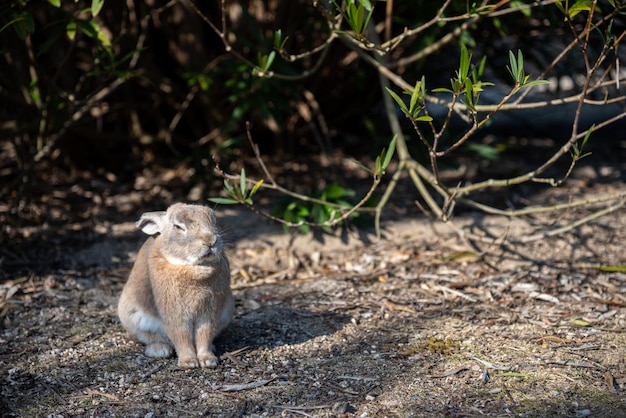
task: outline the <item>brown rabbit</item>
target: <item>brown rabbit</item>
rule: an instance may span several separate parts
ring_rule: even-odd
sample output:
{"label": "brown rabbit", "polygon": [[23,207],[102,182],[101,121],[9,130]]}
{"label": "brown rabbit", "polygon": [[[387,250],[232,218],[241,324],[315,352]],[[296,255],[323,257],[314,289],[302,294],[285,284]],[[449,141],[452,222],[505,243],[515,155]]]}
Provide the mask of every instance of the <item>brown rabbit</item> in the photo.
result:
{"label": "brown rabbit", "polygon": [[218,360],[212,350],[213,339],[232,321],[234,302],[230,286],[230,268],[217,227],[214,213],[209,207],[177,203],[164,211],[144,213],[135,225],[148,235],[160,234],[148,238],[141,248],[119,301],[118,314],[123,325],[132,337],[146,345],[145,352],[148,357],[170,357],[176,350],[179,368],[216,367]]}

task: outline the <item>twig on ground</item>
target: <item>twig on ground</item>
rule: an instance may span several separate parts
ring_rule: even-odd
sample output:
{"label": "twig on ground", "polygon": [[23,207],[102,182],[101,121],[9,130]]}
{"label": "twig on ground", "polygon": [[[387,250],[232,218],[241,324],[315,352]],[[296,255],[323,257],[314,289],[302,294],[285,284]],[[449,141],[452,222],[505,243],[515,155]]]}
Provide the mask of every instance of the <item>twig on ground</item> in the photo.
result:
{"label": "twig on ground", "polygon": [[296,406],[274,405],[270,406],[273,408],[286,410],[293,411],[293,412],[298,411],[315,410],[331,408],[333,406],[329,404],[325,405],[307,406]]}
{"label": "twig on ground", "polygon": [[439,285],[435,285],[434,288],[444,293],[449,293],[467,300],[474,303],[478,301],[477,300],[457,290],[451,288],[447,286]]}
{"label": "twig on ground", "polygon": [[512,367],[498,366],[485,360],[483,360],[477,357],[473,356],[472,355],[471,359],[479,363],[485,367],[501,371],[512,371]]}
{"label": "twig on ground", "polygon": [[275,377],[270,379],[264,379],[243,384],[234,384],[216,385],[212,385],[212,389],[216,391],[224,392],[241,391],[253,389],[259,387],[264,386],[277,379]]}
{"label": "twig on ground", "polygon": [[626,202],[626,198],[616,204],[595,212],[576,221],[568,225],[548,231],[521,238],[519,242],[525,243],[542,239],[548,237],[558,235],[572,230],[591,221],[611,213],[623,207]]}

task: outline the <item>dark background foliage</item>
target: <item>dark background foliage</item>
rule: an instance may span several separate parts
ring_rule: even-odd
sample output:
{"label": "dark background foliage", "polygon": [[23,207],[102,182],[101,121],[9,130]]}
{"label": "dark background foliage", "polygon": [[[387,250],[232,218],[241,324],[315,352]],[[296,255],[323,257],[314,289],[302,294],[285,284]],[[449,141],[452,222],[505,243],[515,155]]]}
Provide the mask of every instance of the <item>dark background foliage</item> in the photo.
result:
{"label": "dark background foliage", "polygon": [[[340,173],[345,156],[370,162],[391,139],[376,69],[362,61],[347,43],[333,42],[319,66],[320,52],[291,62],[277,54],[271,69],[282,77],[257,77],[250,65],[273,50],[275,32],[280,28],[288,54],[300,54],[322,45],[331,33],[321,6],[305,0],[283,1],[272,0],[226,1],[223,16],[221,2],[107,1],[96,16],[89,12],[91,2],[18,0],[0,5],[0,131],[1,137],[0,178],[6,236],[13,236],[20,224],[63,223],[83,212],[86,219],[94,213],[83,206],[97,205],[118,192],[150,190],[140,201],[139,206],[164,205],[166,200],[200,200],[219,193],[222,179],[214,174],[214,157],[222,168],[236,172],[253,156],[245,135],[246,122],[250,122],[251,132],[269,166],[291,186],[314,191],[352,173]],[[527,72],[537,74],[572,37],[554,3],[545,6],[477,20],[439,49],[414,62],[402,65],[402,58],[426,49],[469,19],[460,19],[434,25],[402,43],[384,59],[398,74],[410,81],[425,76],[429,89],[448,86],[458,66],[459,43],[472,49],[475,63],[488,56],[487,79],[504,86],[512,84],[506,70],[509,50],[525,50]],[[443,2],[395,2],[389,34],[377,27],[383,40],[431,20]],[[575,52],[556,67],[551,77],[578,82],[577,75],[585,70]],[[519,137],[519,131],[501,134],[485,148],[461,149],[460,158],[484,156],[488,148],[511,149],[511,136]],[[372,21],[379,25],[386,20],[386,2],[377,3]],[[453,1],[446,15],[465,14],[472,4]],[[418,140],[408,143],[417,159],[428,160]],[[56,218],[49,202],[58,201],[63,215]],[[614,32],[623,31],[623,21],[614,18]],[[602,46],[600,35],[590,44],[599,51]],[[76,24],[75,36],[68,36],[68,24]],[[224,33],[230,52],[212,25]],[[110,48],[97,36],[100,32],[112,42]],[[129,216],[138,208],[130,204],[124,215]],[[530,2],[513,1],[511,8]],[[446,163],[453,167],[459,163],[453,158]]]}

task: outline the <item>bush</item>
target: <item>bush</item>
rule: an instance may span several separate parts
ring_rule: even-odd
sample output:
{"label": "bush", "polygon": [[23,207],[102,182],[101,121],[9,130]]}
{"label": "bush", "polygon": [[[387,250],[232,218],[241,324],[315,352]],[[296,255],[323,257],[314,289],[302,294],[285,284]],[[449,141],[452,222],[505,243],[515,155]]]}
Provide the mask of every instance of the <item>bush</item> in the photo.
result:
{"label": "bush", "polygon": [[[70,166],[83,163],[90,170],[124,171],[130,162],[135,168],[149,153],[167,166],[171,153],[196,163],[198,176],[206,178],[212,155],[221,155],[226,170],[236,167],[244,150],[252,149],[265,182],[221,171],[227,185],[222,202],[238,202],[254,208],[253,194],[270,187],[293,199],[272,217],[294,227],[313,226],[332,227],[360,212],[373,213],[378,228],[381,214],[401,179],[408,177],[418,193],[418,205],[442,220],[449,220],[458,204],[509,217],[553,208],[502,209],[476,199],[480,191],[528,183],[561,185],[587,152],[585,146],[598,130],[615,123],[626,114],[621,110],[589,125],[582,120],[585,108],[622,103],[619,46],[624,38],[621,3],[610,1],[522,1],[469,3],[420,1],[410,2],[351,0],[340,2],[269,2],[257,1],[202,4],[186,1],[113,3],[95,0],[89,3],[57,0],[42,2],[23,0],[2,5],[0,12],[3,75],[1,82],[3,101],[12,104],[3,111],[4,160],[2,195],[18,200],[43,161],[61,161]],[[442,178],[441,168],[455,163],[457,156],[498,161],[500,151],[516,144],[479,141],[488,129],[496,132],[498,115],[534,108],[550,110],[568,102],[574,108],[566,114],[568,131],[555,151],[529,170],[500,178],[488,177],[472,183]],[[373,160],[360,166],[373,180],[358,202],[323,198],[323,191],[333,186],[332,179],[314,186],[314,196],[278,184],[264,164],[262,151],[288,159],[300,153],[326,152],[339,144],[348,152],[351,134],[360,137],[354,157]],[[624,194],[598,199],[610,203],[598,212],[618,209],[624,202]],[[566,159],[568,166],[559,174],[553,167]],[[377,188],[383,187],[378,202],[370,207]],[[577,200],[569,206],[591,203]]]}

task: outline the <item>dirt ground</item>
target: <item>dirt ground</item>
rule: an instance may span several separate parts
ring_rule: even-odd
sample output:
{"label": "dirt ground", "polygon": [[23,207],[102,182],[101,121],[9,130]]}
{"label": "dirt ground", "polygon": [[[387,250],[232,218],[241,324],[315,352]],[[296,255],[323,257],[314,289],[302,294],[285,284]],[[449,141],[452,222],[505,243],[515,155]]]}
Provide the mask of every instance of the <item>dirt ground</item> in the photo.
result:
{"label": "dirt ground", "polygon": [[[119,215],[127,221],[97,224],[94,234],[68,249],[63,239],[46,243],[46,254],[57,253],[59,262],[45,269],[6,276],[0,284],[0,415],[24,417],[193,417],[343,416],[347,417],[474,416],[530,416],[609,417],[626,416],[626,253],[626,218],[622,209],[565,234],[520,244],[521,237],[567,224],[589,213],[589,208],[516,220],[497,217],[464,215],[455,219],[453,225],[477,236],[498,238],[499,244],[479,243],[485,253],[471,252],[451,225],[431,222],[421,217],[405,217],[385,223],[384,239],[378,241],[366,231],[317,237],[290,235],[243,210],[218,208],[231,262],[237,309],[233,325],[215,342],[221,363],[216,369],[178,370],[175,359],[154,359],[144,356],[142,347],[128,340],[116,316],[116,302],[144,236],[132,224],[139,214]],[[39,262],[26,249],[3,248],[3,260],[25,265]],[[592,196],[626,189],[621,183],[586,190]],[[550,194],[545,199],[567,199],[567,190]],[[37,225],[23,232],[37,240]]]}

